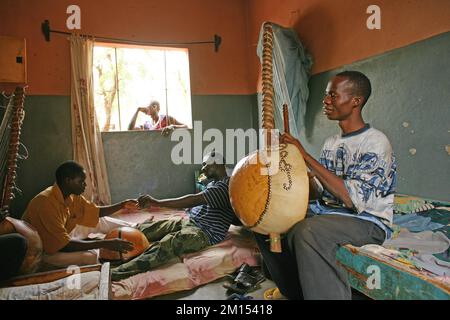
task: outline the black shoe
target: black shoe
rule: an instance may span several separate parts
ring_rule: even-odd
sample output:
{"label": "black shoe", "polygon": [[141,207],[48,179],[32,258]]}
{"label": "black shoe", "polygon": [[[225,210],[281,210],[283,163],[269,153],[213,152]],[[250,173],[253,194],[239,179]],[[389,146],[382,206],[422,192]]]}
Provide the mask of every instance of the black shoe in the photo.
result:
{"label": "black shoe", "polygon": [[237,274],[231,283],[227,283],[222,286],[228,289],[232,292],[236,292],[240,294],[244,294],[253,291],[257,289],[260,283],[262,283],[265,279],[264,275],[256,268],[253,268],[246,264],[244,264],[238,269]]}

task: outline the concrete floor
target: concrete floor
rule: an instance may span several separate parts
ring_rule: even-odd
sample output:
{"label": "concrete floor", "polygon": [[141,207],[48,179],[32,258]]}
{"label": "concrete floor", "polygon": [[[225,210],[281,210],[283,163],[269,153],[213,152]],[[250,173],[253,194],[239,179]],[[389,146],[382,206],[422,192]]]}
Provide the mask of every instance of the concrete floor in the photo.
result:
{"label": "concrete floor", "polygon": [[[215,281],[193,289],[191,290],[156,297],[150,300],[226,300],[228,296],[227,295],[227,289],[222,286],[229,280],[226,278],[222,278]],[[253,297],[253,300],[265,300],[263,295],[266,289],[272,288],[276,286],[274,282],[268,279],[260,284],[258,289],[245,295]],[[372,300],[356,290],[352,290],[352,300]]]}
{"label": "concrete floor", "polygon": [[[222,286],[227,282],[228,278],[222,278],[215,281],[193,289],[191,290],[166,295],[153,298],[152,300],[226,300],[228,296],[227,295],[227,288]],[[258,289],[245,295],[253,297],[253,300],[264,300],[263,293],[264,295],[264,291],[270,288],[275,287],[275,285],[271,280],[267,279],[260,284]]]}

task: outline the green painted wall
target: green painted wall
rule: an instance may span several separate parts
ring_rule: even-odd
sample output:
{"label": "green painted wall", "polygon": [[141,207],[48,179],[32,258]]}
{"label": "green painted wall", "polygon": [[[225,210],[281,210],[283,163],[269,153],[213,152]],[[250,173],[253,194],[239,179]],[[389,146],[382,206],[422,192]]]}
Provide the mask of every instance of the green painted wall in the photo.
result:
{"label": "green painted wall", "polygon": [[22,194],[17,193],[16,197],[11,206],[11,212],[13,216],[20,217],[23,213],[29,200],[35,195],[54,182],[54,171],[61,162],[72,158],[71,133],[70,97],[58,96],[27,96],[24,103],[25,113],[25,117],[21,133],[21,141],[28,150],[28,159],[18,161],[17,184],[18,188],[22,190]]}
{"label": "green painted wall", "polygon": [[[398,159],[398,192],[422,196],[442,200],[449,200],[450,190],[450,157],[445,147],[449,145],[450,93],[450,33],[445,33],[418,43],[331,71],[313,76],[310,82],[311,90],[306,119],[307,126],[301,136],[306,147],[316,158],[326,137],[339,132],[337,124],[326,119],[322,114],[322,98],[328,79],[335,73],[344,69],[355,69],[366,73],[373,82],[373,94],[363,112],[365,119],[375,127],[385,132],[390,139]],[[193,176],[199,165],[173,165],[170,160],[170,152],[176,143],[154,132],[104,133],[103,138],[113,201],[135,196],[141,192],[150,192],[158,197],[175,196],[194,191]],[[20,216],[31,198],[54,181],[54,171],[59,163],[71,158],[70,98],[58,96],[27,96],[25,103],[26,115],[22,131],[22,141],[29,150],[29,159],[19,161],[17,186],[24,192],[18,195],[12,205],[13,216]],[[203,129],[217,128],[223,131],[228,128],[256,128],[258,120],[257,101],[256,95],[236,96],[192,96],[193,120],[203,120]],[[410,149],[416,149],[415,155],[410,153]]]}
{"label": "green painted wall", "polygon": [[[194,191],[194,171],[199,169],[199,165],[174,165],[170,158],[172,147],[178,143],[162,136],[157,132],[112,132],[103,134],[104,147],[113,202],[148,192],[158,197],[169,197],[182,195]],[[18,194],[12,204],[11,211],[14,216],[21,216],[33,196],[54,182],[54,170],[62,162],[72,158],[71,133],[70,97],[52,96],[27,96],[25,103],[26,115],[22,130],[22,141],[29,151],[29,159],[19,161],[17,185],[23,191],[22,195]],[[192,96],[193,120],[202,120],[203,131],[209,128],[217,128],[223,132],[227,129],[241,128],[246,129],[253,127],[257,124],[256,109],[256,101],[253,95],[237,95],[233,96]],[[201,147],[210,144],[205,141]]]}
{"label": "green painted wall", "polygon": [[[135,197],[140,193],[149,193],[157,197],[174,197],[194,192],[194,171],[200,169],[200,164],[186,164],[174,165],[171,158],[172,148],[180,142],[171,141],[169,137],[162,137],[159,132],[143,132],[118,132],[104,133],[103,138],[111,191],[112,201],[116,202],[125,198]],[[247,129],[253,127],[257,122],[255,113],[257,106],[253,95],[249,96],[193,96],[192,100],[193,110],[193,120],[202,120],[202,129],[216,128],[223,132],[227,129],[235,129],[240,128]],[[191,134],[191,140],[188,144],[192,151],[192,162],[194,158],[194,137],[193,130],[188,130]],[[210,142],[199,139],[200,145],[199,150],[207,146]]]}
{"label": "green painted wall", "polygon": [[[363,115],[366,121],[383,132],[389,137],[398,161],[398,192],[442,200],[450,200],[450,154],[445,150],[450,143],[450,32],[362,61],[334,70],[313,76],[310,81],[310,97],[307,108],[306,127],[302,135],[305,146],[313,155],[317,157],[325,138],[339,132],[338,124],[328,120],[322,113],[322,101],[327,82],[336,73],[343,70],[359,70],[366,74],[372,82],[373,93],[363,111]],[[416,149],[416,154],[412,154],[409,149]]]}

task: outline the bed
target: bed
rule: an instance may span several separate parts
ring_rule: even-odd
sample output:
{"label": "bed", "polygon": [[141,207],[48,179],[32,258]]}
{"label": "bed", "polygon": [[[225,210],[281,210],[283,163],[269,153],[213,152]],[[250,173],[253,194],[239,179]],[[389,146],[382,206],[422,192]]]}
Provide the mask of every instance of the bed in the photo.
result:
{"label": "bed", "polygon": [[[149,299],[158,296],[191,289],[218,279],[232,273],[244,263],[254,266],[261,265],[260,254],[251,232],[241,227],[232,226],[223,242],[196,253],[186,255],[154,270],[142,273],[120,281],[110,281],[110,264],[87,266],[80,268],[80,282],[81,290],[74,290],[66,285],[73,282],[66,270],[59,270],[18,277],[0,285],[0,299],[65,299],[99,299],[132,300]],[[396,252],[405,251],[412,255],[403,255],[399,256],[386,254],[396,251],[388,248],[372,245],[357,247],[349,245],[340,248],[337,253],[338,262],[347,272],[351,286],[374,299],[450,299],[450,274],[440,276],[421,268],[409,260],[414,256],[414,251],[407,248]],[[433,230],[433,235],[438,233],[448,240],[450,232],[450,204],[429,200],[421,200],[427,206],[417,214],[424,217],[428,217],[435,223],[439,223],[440,227]],[[113,216],[132,222],[141,222],[151,217],[155,220],[187,216],[183,211],[178,211],[152,208],[149,212],[143,211],[130,213],[124,209]],[[450,245],[443,253],[433,255],[448,263],[450,273]],[[396,228],[397,237],[406,229]],[[403,216],[408,217],[411,213],[403,212]],[[396,203],[402,197],[397,196]],[[411,210],[418,210],[412,206]]]}
{"label": "bed", "polygon": [[[381,246],[369,245],[361,247],[356,247],[349,245],[340,248],[337,253],[338,262],[347,272],[351,286],[371,298],[376,299],[450,299],[450,244],[443,253],[433,255],[449,263],[446,275],[437,275],[423,268],[419,268],[412,262],[415,252],[409,248],[398,250],[391,249],[386,243]],[[232,227],[226,240],[222,243],[200,252],[183,257],[182,261],[174,261],[166,266],[153,271],[143,273],[121,281],[112,283],[112,289],[113,299],[142,299],[184,290],[188,290],[215,280],[232,272],[244,262],[254,266],[260,264],[260,255],[252,236],[247,230],[237,227]],[[414,214],[426,217],[441,226],[429,232],[440,235],[448,240],[450,233],[450,203],[443,202],[402,195],[396,195],[395,202],[396,216],[410,217]],[[149,213],[157,219],[175,216],[185,216],[184,212],[180,211],[163,211]],[[127,214],[123,213],[118,216],[128,221],[137,222],[149,217],[148,213]],[[395,226],[394,238],[404,234],[409,231],[399,226]]]}
{"label": "bed", "polygon": [[[356,247],[349,245],[340,248],[337,253],[338,262],[347,272],[351,286],[371,298],[384,300],[389,299],[407,300],[411,299],[424,300],[450,300],[450,248],[444,245],[441,249],[447,248],[442,252],[426,256],[438,258],[442,267],[419,264],[420,260],[416,259],[419,253],[411,247],[397,248],[390,248],[391,241],[387,241],[381,246],[369,245],[361,247]],[[422,234],[432,235],[432,239],[442,238],[447,241],[450,234],[450,203],[401,195],[396,195],[396,207],[395,216],[399,222],[401,217],[405,220],[414,215],[431,220],[431,223],[436,223],[432,230],[425,230]],[[412,233],[406,228],[396,225],[394,235],[398,239],[405,233],[414,237],[418,237],[419,233]],[[399,211],[402,206],[408,208],[403,212]],[[423,245],[428,244],[424,239]],[[434,243],[430,240],[429,244]]]}
{"label": "bed", "polygon": [[109,300],[111,297],[110,263],[104,263],[76,268],[55,270],[16,277],[0,284],[0,300]]}
{"label": "bed", "polygon": [[[154,270],[138,274],[122,280],[112,282],[112,299],[121,300],[130,300],[147,299],[158,296],[191,289],[218,279],[232,273],[244,263],[253,266],[260,265],[260,254],[255,241],[251,232],[242,227],[231,226],[226,238],[223,242],[196,253],[185,255],[179,259],[175,259]],[[148,212],[144,211],[129,213],[124,210],[116,214],[115,217],[131,222],[141,222],[152,217],[156,220],[180,217],[187,218],[186,212],[182,211],[153,208]]]}
{"label": "bed", "polygon": [[[106,299],[125,300],[149,299],[158,296],[191,289],[218,279],[232,273],[245,263],[251,266],[260,265],[260,254],[251,232],[242,227],[231,226],[226,238],[223,242],[205,249],[199,252],[188,254],[170,261],[165,265],[150,271],[141,273],[120,281],[111,281],[110,272],[110,263],[82,267],[78,270],[69,270],[65,269],[42,272],[24,276],[16,277],[0,284],[0,300],[102,300]],[[122,210],[112,216],[131,222],[142,222],[152,217],[154,220],[176,218],[180,217],[187,218],[186,212],[182,211],[153,208],[149,211],[130,212],[126,210]],[[74,278],[73,272],[79,273],[80,277]],[[98,234],[90,234],[91,237],[105,236]]]}

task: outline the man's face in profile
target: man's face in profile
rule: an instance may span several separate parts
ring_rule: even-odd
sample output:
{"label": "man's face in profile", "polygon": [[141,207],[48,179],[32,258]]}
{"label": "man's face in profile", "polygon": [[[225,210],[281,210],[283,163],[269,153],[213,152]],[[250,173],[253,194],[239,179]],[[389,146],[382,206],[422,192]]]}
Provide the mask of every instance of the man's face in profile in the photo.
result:
{"label": "man's face in profile", "polygon": [[80,195],[85,191],[86,185],[86,181],[85,183],[86,177],[86,175],[83,171],[83,173],[72,178],[67,178],[66,182],[68,187],[71,194]]}
{"label": "man's face in profile", "polygon": [[155,104],[154,104],[147,106],[147,110],[146,114],[150,116],[158,116],[158,115],[160,109],[159,105]]}
{"label": "man's face in profile", "polygon": [[355,106],[353,91],[353,85],[347,78],[338,76],[331,79],[328,83],[323,101],[323,113],[331,120],[344,120],[348,118],[351,114]]}
{"label": "man's face in profile", "polygon": [[201,172],[207,176],[207,178],[211,178],[214,174],[215,170],[214,168],[215,164],[214,163],[210,164],[205,162],[203,162]]}
{"label": "man's face in profile", "polygon": [[201,171],[204,174],[209,178],[210,178],[214,179],[218,177],[220,173],[221,167],[225,165],[223,156],[217,153],[214,152],[211,154],[206,155],[203,159]]}

